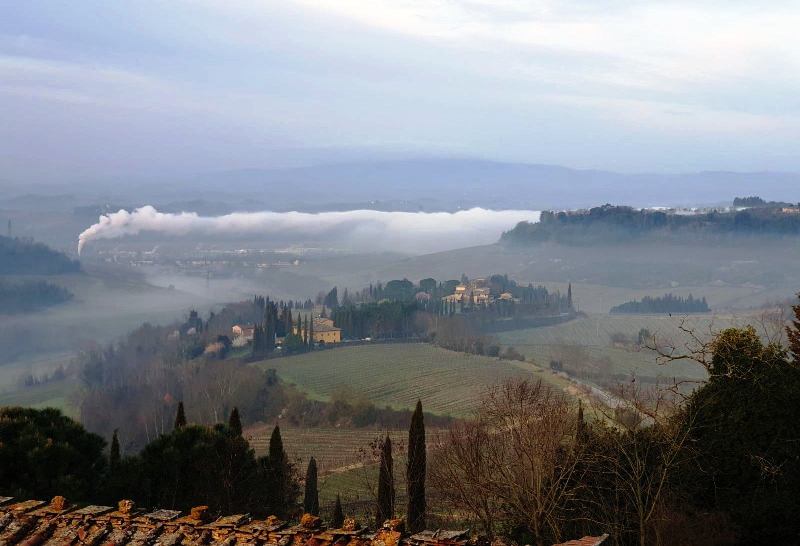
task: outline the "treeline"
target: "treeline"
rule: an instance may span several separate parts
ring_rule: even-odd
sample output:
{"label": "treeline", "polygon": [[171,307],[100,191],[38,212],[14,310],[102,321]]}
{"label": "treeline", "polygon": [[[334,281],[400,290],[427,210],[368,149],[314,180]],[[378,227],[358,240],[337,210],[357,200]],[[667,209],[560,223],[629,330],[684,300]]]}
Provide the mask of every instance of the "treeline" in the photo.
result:
{"label": "treeline", "polygon": [[756,208],[767,207],[774,208],[793,207],[798,205],[796,204],[785,202],[767,201],[758,196],[750,196],[746,197],[735,197],[733,201],[733,208]]}
{"label": "treeline", "polygon": [[[438,281],[432,278],[425,278],[415,284],[407,279],[391,280],[385,284],[377,283],[359,291],[350,293],[346,290],[340,304],[337,286],[326,294],[320,294],[317,299],[323,305],[332,309],[331,317],[335,325],[342,329],[342,336],[347,339],[429,337],[436,331],[439,318],[465,313],[472,315],[476,324],[482,325],[498,319],[555,315],[574,311],[571,284],[565,295],[558,291],[549,291],[545,286],[521,285],[504,275],[494,274],[485,279],[485,285],[495,296],[490,304],[480,305],[464,302],[444,301],[444,297],[454,294],[458,284],[470,284],[470,279],[465,275],[459,280]],[[504,293],[509,294],[512,299],[502,299],[497,296]]]}
{"label": "treeline", "polygon": [[121,448],[118,433],[114,431],[108,452],[102,437],[86,431],[82,426],[54,409],[2,408],[0,414],[0,484],[5,493],[24,499],[62,495],[73,501],[114,505],[121,499],[131,499],[144,506],[184,510],[200,505],[208,505],[211,517],[221,514],[244,513],[285,517],[294,514],[299,493],[299,476],[283,448],[279,427],[274,428],[267,455],[258,458],[243,436],[237,409],[232,410],[227,424],[208,426],[188,424],[183,408],[179,406],[166,431],[154,438],[138,453],[125,455]]}
{"label": "treeline", "polygon": [[610,311],[611,314],[649,314],[672,313],[706,313],[711,311],[705,298],[695,299],[691,293],[686,297],[676,296],[671,293],[668,293],[660,297],[654,297],[646,296],[640,300],[634,300],[612,307]]}
{"label": "treeline", "polygon": [[336,308],[331,313],[331,317],[337,327],[341,328],[343,337],[350,339],[356,339],[371,338],[375,339],[402,338],[426,335],[427,329],[424,320],[418,320],[421,309],[417,302],[389,301],[382,301],[378,303],[365,303],[358,305],[353,304]]}
{"label": "treeline", "polygon": [[11,314],[29,312],[53,306],[69,301],[74,295],[66,288],[44,281],[34,281],[30,280],[20,281],[7,281],[0,278],[0,314]]}
{"label": "treeline", "polygon": [[81,270],[79,262],[72,260],[62,253],[54,250],[41,243],[36,243],[31,239],[0,236],[0,274],[7,275],[53,275],[78,272]]}
{"label": "treeline", "polygon": [[[189,424],[183,406],[180,402],[169,430],[148,443],[139,453],[126,455],[122,451],[116,429],[106,453],[106,441],[54,409],[41,410],[10,407],[0,409],[0,487],[4,493],[23,498],[65,496],[73,502],[114,504],[121,499],[130,499],[142,506],[189,511],[196,517],[209,521],[221,515],[248,513],[260,518],[273,515],[285,520],[305,514],[320,515],[318,472],[315,458],[311,457],[305,474],[303,499],[300,505],[300,475],[284,449],[280,428],[276,425],[271,433],[267,455],[257,457],[244,436],[238,409],[234,407],[226,422],[207,426]],[[407,448],[406,483],[408,501],[405,512],[409,531],[418,532],[426,527],[426,440],[424,415],[419,400],[414,412],[408,414],[404,425],[410,422]],[[391,441],[388,436],[380,444],[378,497],[372,512],[377,526],[397,515]],[[332,527],[341,527],[344,517],[339,495],[329,519]],[[205,513],[194,513],[201,505]]]}
{"label": "treeline", "polygon": [[589,244],[595,242],[608,242],[632,240],[643,237],[703,237],[717,238],[730,235],[800,235],[800,214],[783,213],[779,208],[764,207],[728,212],[715,211],[699,214],[675,214],[657,210],[637,209],[625,206],[613,206],[609,204],[587,210],[568,212],[543,211],[538,223],[521,222],[511,230],[502,234],[501,241],[512,244],[526,244],[549,241],[570,244]]}

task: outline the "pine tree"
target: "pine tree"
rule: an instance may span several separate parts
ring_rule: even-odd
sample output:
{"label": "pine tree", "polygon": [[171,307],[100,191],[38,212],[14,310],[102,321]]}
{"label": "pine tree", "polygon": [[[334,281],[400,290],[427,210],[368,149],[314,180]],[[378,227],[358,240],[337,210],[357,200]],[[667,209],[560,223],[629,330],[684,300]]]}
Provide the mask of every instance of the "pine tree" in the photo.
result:
{"label": "pine tree", "polygon": [[567,299],[567,304],[570,311],[573,307],[572,291],[571,282],[568,284]]}
{"label": "pine tree", "polygon": [[337,492],[337,495],[333,511],[331,518],[331,527],[335,529],[341,528],[344,522],[344,515],[340,498],[340,496]]}
{"label": "pine tree", "polygon": [[412,417],[409,432],[407,468],[407,491],[408,499],[407,520],[410,532],[415,533],[424,530],[426,513],[425,483],[426,477],[426,450],[424,420],[421,401],[419,399]]}
{"label": "pine tree", "polygon": [[379,528],[387,520],[392,518],[394,514],[395,496],[395,492],[393,476],[393,468],[392,449],[390,437],[387,435],[383,442],[381,451],[378,484],[378,499],[375,524]]}
{"label": "pine tree", "polygon": [[175,430],[180,429],[186,426],[187,422],[184,410],[184,406],[182,401],[179,403],[175,420],[174,427]]}
{"label": "pine tree", "polygon": [[311,457],[307,468],[305,480],[304,507],[304,513],[315,515],[319,515],[319,502],[317,476],[317,466],[315,458]]}
{"label": "pine tree", "polygon": [[313,321],[313,317],[309,322],[309,347],[312,348],[314,347],[314,338]]}
{"label": "pine tree", "polygon": [[242,425],[237,407],[234,407],[231,413],[229,418],[229,422],[228,426],[231,433],[235,436],[242,436]]}
{"label": "pine tree", "polygon": [[120,464],[121,458],[120,447],[118,439],[118,430],[114,429],[110,449],[109,462],[109,466],[111,474],[114,475],[118,469]]}

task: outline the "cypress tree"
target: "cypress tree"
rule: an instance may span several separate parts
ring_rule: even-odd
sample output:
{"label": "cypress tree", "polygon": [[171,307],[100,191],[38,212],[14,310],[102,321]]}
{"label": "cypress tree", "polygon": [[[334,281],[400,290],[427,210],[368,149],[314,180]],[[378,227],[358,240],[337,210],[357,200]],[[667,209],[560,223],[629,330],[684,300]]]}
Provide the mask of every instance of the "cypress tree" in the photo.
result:
{"label": "cypress tree", "polygon": [[314,338],[313,321],[313,317],[309,322],[309,347],[313,347],[314,345]]}
{"label": "cypress tree", "polygon": [[182,401],[180,401],[178,407],[175,420],[174,427],[175,430],[182,428],[186,426],[187,422],[184,410],[184,406]]}
{"label": "cypress tree", "polygon": [[582,445],[586,442],[588,433],[584,417],[584,413],[581,400],[579,402],[579,406],[577,420],[576,436],[576,440],[577,444]]}
{"label": "cypress tree", "polygon": [[341,528],[344,522],[344,515],[340,498],[340,496],[337,492],[337,495],[333,511],[331,518],[331,527],[336,529]]}
{"label": "cypress tree", "polygon": [[114,429],[110,448],[109,463],[109,467],[112,475],[115,474],[118,469],[121,460],[120,447],[118,439],[118,430]]}
{"label": "cypress tree", "polygon": [[421,532],[425,527],[426,505],[425,490],[426,468],[426,451],[424,421],[421,401],[419,399],[412,417],[409,432],[407,470],[407,489],[408,501],[407,518],[409,529],[412,533]]}
{"label": "cypress tree", "polygon": [[380,528],[386,520],[390,519],[394,516],[395,492],[393,476],[393,468],[392,449],[390,437],[387,435],[382,446],[380,458],[380,464],[378,484],[378,500],[375,523],[377,528]]}
{"label": "cypress tree", "polygon": [[311,457],[307,468],[305,480],[304,505],[304,512],[313,515],[319,515],[319,503],[317,477],[317,466],[315,458]]}
{"label": "cypress tree", "polygon": [[242,436],[242,426],[239,414],[237,407],[234,407],[230,415],[229,420],[229,429],[231,433],[235,436]]}
{"label": "cypress tree", "polygon": [[270,438],[268,457],[269,478],[271,489],[271,504],[277,515],[282,515],[286,510],[286,483],[288,476],[286,475],[287,465],[287,457],[284,450],[279,426],[276,424]]}

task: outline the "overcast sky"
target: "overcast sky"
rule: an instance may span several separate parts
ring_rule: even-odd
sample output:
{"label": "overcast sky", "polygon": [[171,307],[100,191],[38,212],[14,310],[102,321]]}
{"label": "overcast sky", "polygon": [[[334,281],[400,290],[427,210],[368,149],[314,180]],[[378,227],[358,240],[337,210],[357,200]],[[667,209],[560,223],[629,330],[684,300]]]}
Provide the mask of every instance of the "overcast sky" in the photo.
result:
{"label": "overcast sky", "polygon": [[761,170],[800,170],[800,44],[800,6],[795,2],[722,1],[609,1],[414,0],[144,1],[49,1],[0,1],[0,180],[76,179],[122,173],[164,174],[276,165],[291,154],[286,149],[359,149],[364,153],[441,154],[630,171]]}

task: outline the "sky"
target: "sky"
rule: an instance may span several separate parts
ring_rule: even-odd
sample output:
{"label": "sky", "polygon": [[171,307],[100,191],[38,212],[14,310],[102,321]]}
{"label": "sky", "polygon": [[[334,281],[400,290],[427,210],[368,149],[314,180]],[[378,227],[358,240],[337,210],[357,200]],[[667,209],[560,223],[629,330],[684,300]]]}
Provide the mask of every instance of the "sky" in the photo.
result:
{"label": "sky", "polygon": [[126,174],[154,176],[278,166],[307,158],[364,158],[425,155],[457,156],[635,172],[686,172],[703,170],[800,171],[800,51],[795,34],[800,26],[800,5],[795,2],[718,1],[424,0],[136,1],[0,1],[0,182],[73,181]]}

